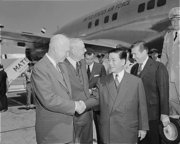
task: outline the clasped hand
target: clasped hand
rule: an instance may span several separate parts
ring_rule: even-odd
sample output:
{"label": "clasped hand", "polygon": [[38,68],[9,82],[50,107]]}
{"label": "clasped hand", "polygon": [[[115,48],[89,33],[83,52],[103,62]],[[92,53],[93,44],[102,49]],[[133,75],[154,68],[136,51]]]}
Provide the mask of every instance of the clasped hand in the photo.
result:
{"label": "clasped hand", "polygon": [[78,114],[82,114],[85,110],[86,109],[86,105],[83,101],[79,100],[81,101],[76,101],[77,107],[76,106],[76,111]]}

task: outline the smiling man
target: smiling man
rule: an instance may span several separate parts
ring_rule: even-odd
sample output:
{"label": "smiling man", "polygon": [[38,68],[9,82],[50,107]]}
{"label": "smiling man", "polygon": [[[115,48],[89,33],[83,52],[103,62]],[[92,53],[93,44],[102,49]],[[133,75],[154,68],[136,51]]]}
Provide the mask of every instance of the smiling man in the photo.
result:
{"label": "smiling man", "polygon": [[108,75],[101,78],[98,83],[98,87],[97,91],[94,91],[93,94],[99,94],[100,108],[100,133],[101,139],[103,144],[115,143],[122,144],[133,144],[137,143],[138,136],[141,140],[146,136],[146,131],[149,129],[147,111],[146,98],[143,84],[141,79],[130,74],[124,71],[124,67],[126,62],[127,53],[122,49],[118,48],[109,52],[109,66],[112,73]]}

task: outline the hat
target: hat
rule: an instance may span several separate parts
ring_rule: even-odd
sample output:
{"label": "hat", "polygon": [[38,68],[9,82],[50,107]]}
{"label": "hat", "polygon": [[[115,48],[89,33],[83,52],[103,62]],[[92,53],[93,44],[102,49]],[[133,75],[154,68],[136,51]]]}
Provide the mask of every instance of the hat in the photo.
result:
{"label": "hat", "polygon": [[179,119],[175,119],[170,117],[169,120],[170,118],[170,124],[168,126],[164,127],[163,126],[162,122],[159,126],[159,132],[161,137],[164,141],[166,144],[178,144],[179,141],[180,143],[180,121]]}
{"label": "hat", "polygon": [[170,20],[176,17],[180,18],[180,7],[175,7],[171,9],[169,13],[169,18]]}
{"label": "hat", "polygon": [[4,65],[0,64],[0,68],[3,68],[3,66]]}
{"label": "hat", "polygon": [[155,53],[159,53],[159,51],[157,49],[153,48],[151,50],[150,48],[149,54]]}

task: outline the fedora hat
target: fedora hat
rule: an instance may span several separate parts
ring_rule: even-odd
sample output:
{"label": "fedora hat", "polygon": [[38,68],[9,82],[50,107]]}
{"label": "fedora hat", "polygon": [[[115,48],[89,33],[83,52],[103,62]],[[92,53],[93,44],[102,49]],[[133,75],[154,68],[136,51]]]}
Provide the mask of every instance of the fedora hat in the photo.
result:
{"label": "fedora hat", "polygon": [[170,124],[168,126],[164,127],[162,123],[159,125],[159,130],[161,138],[163,139],[166,144],[178,144],[180,141],[180,121],[179,119],[175,119],[170,117]]}

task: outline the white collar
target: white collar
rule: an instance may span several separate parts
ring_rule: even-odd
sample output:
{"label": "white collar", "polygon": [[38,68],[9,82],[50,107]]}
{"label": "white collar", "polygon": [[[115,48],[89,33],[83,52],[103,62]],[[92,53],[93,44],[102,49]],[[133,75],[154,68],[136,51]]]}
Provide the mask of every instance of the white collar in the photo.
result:
{"label": "white collar", "polygon": [[46,55],[50,61],[55,67],[56,69],[56,63],[46,52]]}
{"label": "white collar", "polygon": [[118,80],[120,83],[124,75],[125,71],[123,69],[121,72],[117,73],[113,73],[114,80],[116,76],[118,73]]}
{"label": "white collar", "polygon": [[143,63],[142,64],[142,71],[149,58],[148,55],[147,57]]}
{"label": "white collar", "polygon": [[67,58],[71,64],[72,64],[75,69],[76,69],[76,61],[74,61],[71,57],[67,57]]}

